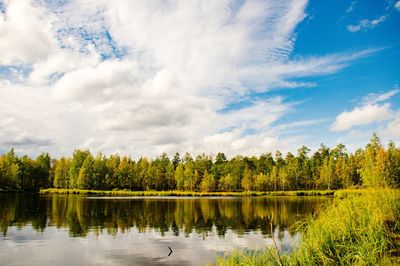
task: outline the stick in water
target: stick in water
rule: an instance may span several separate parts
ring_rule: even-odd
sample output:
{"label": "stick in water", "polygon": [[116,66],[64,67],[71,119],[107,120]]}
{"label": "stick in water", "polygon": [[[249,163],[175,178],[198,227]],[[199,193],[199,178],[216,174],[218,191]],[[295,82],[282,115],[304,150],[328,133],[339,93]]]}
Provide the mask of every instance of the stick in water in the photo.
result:
{"label": "stick in water", "polygon": [[279,250],[276,243],[274,238],[273,223],[273,214],[272,212],[270,223],[271,236],[274,244],[274,246],[277,252],[278,260],[280,266],[284,265],[283,264],[279,253]]}

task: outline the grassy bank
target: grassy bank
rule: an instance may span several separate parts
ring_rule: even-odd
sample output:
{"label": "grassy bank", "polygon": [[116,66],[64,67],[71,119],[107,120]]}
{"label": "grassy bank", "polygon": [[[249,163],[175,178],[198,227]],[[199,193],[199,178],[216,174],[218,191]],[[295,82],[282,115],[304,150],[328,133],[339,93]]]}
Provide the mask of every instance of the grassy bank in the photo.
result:
{"label": "grassy bank", "polygon": [[338,195],[333,204],[322,211],[315,217],[311,217],[304,223],[302,243],[298,249],[290,254],[278,256],[277,252],[273,247],[260,252],[255,251],[249,252],[237,251],[227,257],[219,258],[216,265],[282,265],[328,265],[400,265],[400,191],[387,189],[373,190],[368,190],[347,191]]}
{"label": "grassy bank", "polygon": [[370,193],[371,191],[371,189],[364,188],[362,189],[355,188],[353,189],[346,189],[336,190],[334,193],[334,197],[340,199],[345,199],[351,197],[358,196]]}
{"label": "grassy bank", "polygon": [[101,190],[92,190],[70,189],[62,189],[51,188],[39,190],[41,194],[79,194],[86,195],[119,196],[239,196],[305,196],[330,196],[334,194],[334,191],[330,190],[318,190],[296,191],[278,191],[256,192],[199,192],[177,191],[140,191],[118,190],[107,191]]}

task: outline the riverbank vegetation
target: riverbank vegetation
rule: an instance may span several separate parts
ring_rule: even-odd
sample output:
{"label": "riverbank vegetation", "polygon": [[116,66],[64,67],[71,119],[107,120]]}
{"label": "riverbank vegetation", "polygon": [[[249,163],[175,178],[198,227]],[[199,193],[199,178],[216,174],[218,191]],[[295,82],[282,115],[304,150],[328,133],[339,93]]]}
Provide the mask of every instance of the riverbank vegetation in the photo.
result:
{"label": "riverbank vegetation", "polygon": [[154,159],[143,157],[136,161],[129,157],[116,154],[107,157],[100,153],[94,156],[87,150],[75,150],[71,157],[62,157],[58,159],[51,159],[48,153],[44,153],[33,159],[26,156],[18,157],[12,149],[5,155],[0,156],[0,188],[5,190],[14,189],[30,190],[37,191],[42,188],[93,190],[165,191],[218,192],[283,191],[312,190],[333,190],[357,186],[387,186],[398,187],[400,183],[400,150],[392,141],[386,148],[382,145],[378,137],[374,134],[370,142],[364,149],[360,149],[353,153],[347,153],[344,145],[340,144],[333,148],[328,148],[323,145],[314,153],[310,155],[310,149],[304,146],[299,149],[297,155],[288,152],[285,157],[278,150],[274,155],[267,153],[257,157],[236,156],[228,160],[223,153],[218,153],[215,158],[203,154],[194,158],[187,152],[182,158],[177,152],[172,160],[165,153]]}
{"label": "riverbank vegetation", "polygon": [[41,189],[39,194],[73,194],[88,195],[111,196],[187,196],[200,197],[204,196],[225,197],[236,197],[259,196],[333,196],[336,191],[330,190],[311,190],[303,191],[305,190],[293,191],[254,191],[232,192],[207,192],[185,191],[141,191],[119,190],[114,190],[110,191],[104,190],[93,190],[71,189],[65,189],[49,188],[47,189]]}
{"label": "riverbank vegetation", "polygon": [[336,199],[334,203],[316,215],[308,218],[304,223],[302,241],[298,249],[289,254],[280,254],[276,248],[270,247],[262,251],[237,251],[227,256],[218,259],[216,265],[399,265],[400,261],[400,190],[386,189],[371,189],[362,193],[347,191],[345,199]]}

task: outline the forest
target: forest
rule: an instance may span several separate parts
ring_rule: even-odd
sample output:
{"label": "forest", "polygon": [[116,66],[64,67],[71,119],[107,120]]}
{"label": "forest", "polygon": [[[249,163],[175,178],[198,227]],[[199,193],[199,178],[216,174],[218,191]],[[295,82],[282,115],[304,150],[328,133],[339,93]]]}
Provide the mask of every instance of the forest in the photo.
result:
{"label": "forest", "polygon": [[228,160],[224,153],[219,153],[214,157],[204,154],[194,158],[188,152],[182,156],[177,152],[171,160],[165,152],[153,160],[143,156],[136,161],[129,157],[116,154],[107,156],[100,153],[94,156],[87,150],[75,150],[71,157],[51,158],[48,153],[44,153],[33,159],[27,156],[18,157],[12,149],[7,153],[0,156],[0,190],[12,190],[37,191],[42,188],[59,188],[105,190],[123,189],[137,191],[166,191],[170,190],[210,192],[215,191],[279,191],[294,190],[339,189],[357,186],[400,187],[400,149],[392,141],[385,147],[375,133],[371,139],[364,149],[359,149],[353,153],[348,153],[344,144],[339,144],[333,148],[329,148],[322,144],[318,150],[311,154],[309,148],[302,146],[298,151],[296,155],[289,152],[284,156],[281,152],[266,153],[256,157],[236,156]]}

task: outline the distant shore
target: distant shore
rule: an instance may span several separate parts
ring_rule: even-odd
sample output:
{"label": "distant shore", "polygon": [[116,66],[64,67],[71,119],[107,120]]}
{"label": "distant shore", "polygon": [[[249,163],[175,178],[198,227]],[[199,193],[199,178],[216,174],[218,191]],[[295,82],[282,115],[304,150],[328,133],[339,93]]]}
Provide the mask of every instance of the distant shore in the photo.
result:
{"label": "distant shore", "polygon": [[334,190],[310,190],[288,191],[270,191],[260,192],[256,191],[246,192],[202,192],[180,191],[140,191],[118,190],[107,191],[103,190],[93,190],[71,189],[64,189],[51,188],[47,189],[41,189],[39,194],[70,194],[93,195],[116,196],[184,196],[188,197],[217,196],[234,196],[238,197],[251,196],[333,196],[335,192]]}

